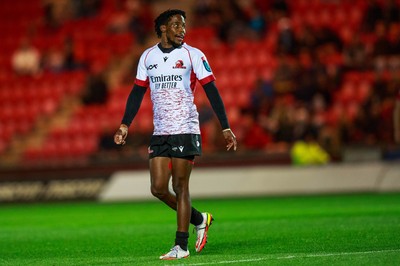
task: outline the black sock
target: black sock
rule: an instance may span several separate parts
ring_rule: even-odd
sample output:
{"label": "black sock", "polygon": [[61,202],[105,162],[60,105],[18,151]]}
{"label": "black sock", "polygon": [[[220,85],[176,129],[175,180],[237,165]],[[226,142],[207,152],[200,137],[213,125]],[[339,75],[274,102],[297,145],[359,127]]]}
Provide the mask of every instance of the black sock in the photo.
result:
{"label": "black sock", "polygon": [[202,214],[193,207],[191,209],[191,214],[190,223],[196,226],[199,225],[203,222],[203,218]]}
{"label": "black sock", "polygon": [[187,251],[188,249],[188,243],[189,233],[187,232],[183,232],[177,231],[176,234],[175,245],[179,245],[183,250]]}

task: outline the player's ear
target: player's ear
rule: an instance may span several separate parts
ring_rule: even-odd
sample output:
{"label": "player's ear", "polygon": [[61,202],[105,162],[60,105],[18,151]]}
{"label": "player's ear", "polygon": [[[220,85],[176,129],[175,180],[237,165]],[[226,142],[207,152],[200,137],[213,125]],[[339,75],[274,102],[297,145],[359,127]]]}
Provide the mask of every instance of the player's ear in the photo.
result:
{"label": "player's ear", "polygon": [[167,26],[165,25],[161,25],[160,28],[161,32],[164,33],[166,32],[167,28]]}

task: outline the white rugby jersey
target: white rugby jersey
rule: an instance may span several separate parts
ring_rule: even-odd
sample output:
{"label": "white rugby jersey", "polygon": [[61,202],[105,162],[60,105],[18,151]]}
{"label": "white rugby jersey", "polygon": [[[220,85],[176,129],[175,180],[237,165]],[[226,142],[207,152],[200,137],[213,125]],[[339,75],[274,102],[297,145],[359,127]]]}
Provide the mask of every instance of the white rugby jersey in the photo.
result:
{"label": "white rugby jersey", "polygon": [[185,44],[180,47],[175,49],[168,53],[161,51],[158,44],[144,51],[139,61],[135,84],[145,87],[150,87],[153,110],[154,135],[195,134],[200,134],[199,117],[194,101],[194,92],[197,79],[202,86],[216,79],[215,78],[204,54],[198,49]]}

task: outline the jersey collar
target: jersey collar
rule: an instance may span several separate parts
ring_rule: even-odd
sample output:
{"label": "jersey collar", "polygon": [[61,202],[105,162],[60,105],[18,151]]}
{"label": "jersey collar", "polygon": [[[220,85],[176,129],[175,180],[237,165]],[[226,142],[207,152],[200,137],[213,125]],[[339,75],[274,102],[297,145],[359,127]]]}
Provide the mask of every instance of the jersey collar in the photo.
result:
{"label": "jersey collar", "polygon": [[164,53],[169,53],[178,48],[178,49],[182,47],[182,45],[177,47],[174,47],[174,46],[170,48],[165,48],[161,46],[161,43],[157,43],[159,44],[157,45],[160,50]]}

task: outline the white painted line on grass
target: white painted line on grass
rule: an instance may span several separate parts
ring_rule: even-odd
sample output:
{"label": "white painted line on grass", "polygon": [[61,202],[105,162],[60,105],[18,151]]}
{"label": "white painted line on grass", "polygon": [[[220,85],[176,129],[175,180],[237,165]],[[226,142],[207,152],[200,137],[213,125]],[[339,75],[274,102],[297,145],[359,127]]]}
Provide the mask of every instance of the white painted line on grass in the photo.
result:
{"label": "white painted line on grass", "polygon": [[391,249],[389,250],[377,250],[369,251],[349,252],[345,252],[331,253],[311,254],[306,254],[298,256],[294,256],[292,255],[283,257],[279,257],[276,259],[288,259],[306,257],[306,258],[315,257],[320,257],[339,256],[353,255],[372,254],[380,253],[395,252],[399,252],[400,250],[400,249]]}
{"label": "white painted line on grass", "polygon": [[291,255],[275,257],[271,256],[258,258],[248,259],[243,259],[224,261],[216,261],[204,263],[194,263],[184,264],[187,265],[197,266],[202,265],[209,265],[210,263],[215,264],[230,264],[248,262],[254,262],[268,260],[278,260],[287,259],[304,258],[319,257],[342,256],[354,255],[371,254],[381,253],[400,252],[400,249],[392,249],[388,250],[373,250],[369,251],[349,252],[327,253],[305,254],[295,255]]}

